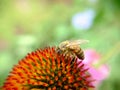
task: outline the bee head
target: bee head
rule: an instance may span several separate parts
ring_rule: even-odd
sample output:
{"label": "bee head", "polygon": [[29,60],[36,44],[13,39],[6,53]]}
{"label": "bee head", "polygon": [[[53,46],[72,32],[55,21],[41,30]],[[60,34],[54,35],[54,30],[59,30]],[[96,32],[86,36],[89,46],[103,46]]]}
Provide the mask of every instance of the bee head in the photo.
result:
{"label": "bee head", "polygon": [[60,42],[59,48],[64,51],[65,50],[67,49],[69,42],[70,41],[65,41],[61,43]]}

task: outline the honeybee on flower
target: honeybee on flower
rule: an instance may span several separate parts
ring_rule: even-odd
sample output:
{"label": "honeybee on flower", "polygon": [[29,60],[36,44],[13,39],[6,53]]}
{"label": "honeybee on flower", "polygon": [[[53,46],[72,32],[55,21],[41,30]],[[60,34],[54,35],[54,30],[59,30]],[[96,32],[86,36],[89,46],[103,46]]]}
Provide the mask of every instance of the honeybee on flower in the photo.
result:
{"label": "honeybee on flower", "polygon": [[89,42],[88,40],[72,40],[74,41],[70,40],[66,40],[66,41],[61,42],[58,47],[57,50],[58,53],[62,53],[66,56],[71,56],[73,58],[77,57],[78,58],[82,60],[84,60],[84,53],[82,49],[80,47],[81,44]]}

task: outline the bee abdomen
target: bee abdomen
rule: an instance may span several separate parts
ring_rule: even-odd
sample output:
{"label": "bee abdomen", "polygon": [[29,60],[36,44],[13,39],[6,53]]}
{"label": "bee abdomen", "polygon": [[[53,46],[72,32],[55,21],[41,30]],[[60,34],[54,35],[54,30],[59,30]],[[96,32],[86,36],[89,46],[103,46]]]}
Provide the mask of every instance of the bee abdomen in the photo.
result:
{"label": "bee abdomen", "polygon": [[77,49],[75,53],[76,55],[79,59],[84,60],[84,51],[83,53],[82,49],[78,50]]}

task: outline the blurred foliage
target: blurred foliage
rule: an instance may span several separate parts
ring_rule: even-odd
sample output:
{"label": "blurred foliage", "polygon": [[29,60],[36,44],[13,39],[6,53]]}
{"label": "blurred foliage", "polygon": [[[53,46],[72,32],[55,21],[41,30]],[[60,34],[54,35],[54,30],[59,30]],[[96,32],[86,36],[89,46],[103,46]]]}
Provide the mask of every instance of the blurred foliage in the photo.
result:
{"label": "blurred foliage", "polygon": [[[119,43],[120,43],[120,17],[119,19],[120,13],[120,1],[118,0],[65,0],[0,0],[0,85],[2,85],[4,81],[14,64],[16,63],[22,58],[29,52],[36,50],[37,48],[41,48],[47,46],[58,45],[58,43],[67,39],[86,39],[90,40],[90,44],[82,45],[82,48],[86,49],[87,48],[93,48],[100,52],[104,59],[108,54],[109,58],[104,62],[110,64],[111,70],[110,75],[107,80],[106,80],[101,84],[100,89],[101,90],[120,90],[120,80],[119,76],[120,72],[118,69],[120,64],[120,49],[115,45]],[[77,30],[72,26],[71,21],[72,17],[77,13],[85,10],[89,8],[91,8],[95,10],[96,14],[96,16],[94,20],[94,25],[93,23],[92,27],[87,30]],[[109,56],[109,52],[113,52],[111,56],[111,53]],[[116,51],[111,49],[116,48]]]}

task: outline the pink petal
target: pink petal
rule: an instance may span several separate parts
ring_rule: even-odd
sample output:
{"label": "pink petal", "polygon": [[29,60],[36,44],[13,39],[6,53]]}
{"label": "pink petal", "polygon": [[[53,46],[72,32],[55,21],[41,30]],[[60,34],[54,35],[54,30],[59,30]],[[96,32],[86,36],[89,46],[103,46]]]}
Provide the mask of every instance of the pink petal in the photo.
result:
{"label": "pink petal", "polygon": [[94,63],[98,63],[96,62],[100,59],[100,55],[94,50],[92,49],[88,49],[84,51],[85,57],[84,61],[82,61],[86,64],[89,64],[90,65]]}

